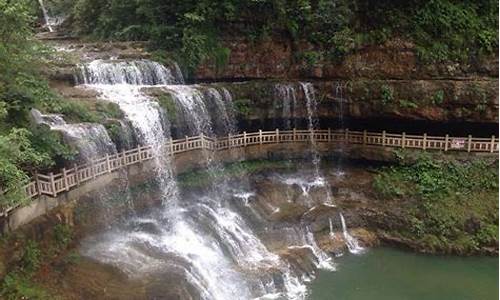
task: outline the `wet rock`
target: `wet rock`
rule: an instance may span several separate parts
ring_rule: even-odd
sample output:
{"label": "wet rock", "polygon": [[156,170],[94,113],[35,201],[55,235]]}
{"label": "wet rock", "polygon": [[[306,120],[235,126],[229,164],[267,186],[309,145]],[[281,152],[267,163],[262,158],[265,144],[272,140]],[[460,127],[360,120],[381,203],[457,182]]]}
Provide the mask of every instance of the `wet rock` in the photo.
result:
{"label": "wet rock", "polygon": [[314,262],[315,261],[314,254],[311,247],[307,246],[291,246],[285,249],[278,253],[279,255],[290,263],[297,272],[305,274],[312,275],[316,268]]}

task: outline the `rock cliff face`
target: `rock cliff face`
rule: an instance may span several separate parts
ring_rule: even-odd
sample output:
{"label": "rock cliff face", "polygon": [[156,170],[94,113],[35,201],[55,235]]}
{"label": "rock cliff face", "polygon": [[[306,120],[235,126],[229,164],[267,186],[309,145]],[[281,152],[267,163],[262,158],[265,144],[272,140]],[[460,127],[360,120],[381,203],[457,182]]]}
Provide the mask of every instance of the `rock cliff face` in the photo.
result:
{"label": "rock cliff face", "polygon": [[239,38],[232,38],[224,41],[225,46],[231,50],[227,66],[222,70],[218,70],[213,63],[203,64],[195,73],[195,79],[200,80],[243,79],[284,78],[337,79],[430,79],[459,79],[474,77],[498,77],[498,57],[487,57],[468,65],[462,65],[457,63],[437,64],[420,64],[416,54],[415,47],[412,43],[396,40],[389,41],[379,46],[366,46],[347,56],[335,63],[318,61],[314,63],[306,64],[299,59],[301,53],[314,50],[312,46],[305,43],[294,44],[289,40],[282,38],[275,38],[260,42],[254,42]]}
{"label": "rock cliff face", "polygon": [[[420,64],[413,44],[399,40],[394,40],[379,46],[370,46],[363,48],[335,63],[317,62],[309,65],[298,59],[299,54],[314,49],[308,44],[294,44],[286,39],[275,38],[259,43],[254,43],[241,39],[226,40],[225,44],[231,51],[227,66],[220,71],[211,62],[200,66],[194,76],[197,81],[289,80],[313,81],[319,89],[322,99],[319,111],[322,118],[334,117],[341,100],[348,106],[343,109],[346,116],[359,119],[374,118],[387,118],[444,122],[498,123],[498,57],[487,57],[466,66],[458,63],[428,64]],[[251,120],[263,118],[275,109],[276,101],[272,102],[265,87],[274,83],[256,81],[235,85],[226,85],[231,90],[236,91],[236,98],[250,99],[255,111],[247,116]],[[343,87],[340,100],[338,85]]]}
{"label": "rock cliff face", "polygon": [[[442,80],[365,80],[314,81],[314,85],[317,92],[318,108],[318,118],[333,122],[341,117],[355,119],[373,119],[380,118],[411,121],[415,120],[439,122],[463,122],[498,123],[498,86],[496,80],[491,79],[468,81]],[[248,109],[240,112],[240,118],[244,121],[264,123],[269,120],[285,118],[283,106],[286,105],[286,99],[280,99],[277,90],[284,82],[264,81],[251,81],[235,84],[221,84],[231,92],[236,103],[249,103]],[[293,118],[303,119],[307,118],[307,111],[303,92],[298,82],[290,82],[286,84],[295,90],[296,105],[291,105],[291,114]],[[340,124],[331,124],[332,127]]]}

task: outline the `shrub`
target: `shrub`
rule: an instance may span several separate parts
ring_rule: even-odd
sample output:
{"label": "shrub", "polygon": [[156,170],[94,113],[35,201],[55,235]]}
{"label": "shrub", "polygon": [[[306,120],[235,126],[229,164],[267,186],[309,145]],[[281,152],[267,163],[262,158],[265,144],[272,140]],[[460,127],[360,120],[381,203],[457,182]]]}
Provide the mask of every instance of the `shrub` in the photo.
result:
{"label": "shrub", "polygon": [[394,99],[394,92],[393,88],[387,85],[382,85],[381,88],[381,96],[382,104],[385,105],[392,103]]}
{"label": "shrub", "polygon": [[58,225],[54,226],[53,232],[55,241],[59,249],[63,249],[66,248],[71,241],[72,239],[72,231],[71,227],[65,224],[56,224]]}

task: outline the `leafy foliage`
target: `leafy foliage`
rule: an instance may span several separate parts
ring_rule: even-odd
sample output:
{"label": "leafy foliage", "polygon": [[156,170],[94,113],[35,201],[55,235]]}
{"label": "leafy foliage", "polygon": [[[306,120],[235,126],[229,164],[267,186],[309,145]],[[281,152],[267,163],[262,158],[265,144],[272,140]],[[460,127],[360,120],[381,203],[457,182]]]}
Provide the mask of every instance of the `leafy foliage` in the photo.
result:
{"label": "leafy foliage", "polygon": [[40,74],[40,68],[52,52],[33,39],[32,32],[32,26],[34,19],[33,2],[26,0],[13,1],[9,0],[0,0],[0,170],[0,189],[5,192],[0,197],[0,210],[19,203],[25,200],[21,186],[26,183],[29,174],[38,169],[53,167],[58,159],[69,158],[72,154],[70,150],[62,144],[58,135],[43,128],[35,128],[30,125],[29,112],[32,107],[46,108],[58,101]]}
{"label": "leafy foliage", "polygon": [[63,249],[65,249],[68,245],[71,242],[73,233],[71,228],[69,225],[58,223],[53,229],[54,239],[56,244],[58,248]]}
{"label": "leafy foliage", "polygon": [[5,277],[0,290],[0,295],[4,297],[8,300],[27,299],[40,300],[47,299],[51,299],[47,292],[32,282],[30,278],[23,275],[19,273],[8,273]]}
{"label": "leafy foliage", "polygon": [[382,85],[381,88],[381,90],[382,104],[385,105],[392,103],[394,100],[394,89],[390,86],[386,85]]}
{"label": "leafy foliage", "polygon": [[[423,62],[442,61],[446,60],[465,61],[480,55],[494,53],[498,47],[498,2],[490,0],[472,1],[431,0],[423,1],[314,0],[223,0],[177,1],[145,0],[128,1],[112,0],[77,0],[73,6],[72,15],[74,32],[100,38],[122,40],[150,40],[154,48],[179,52],[184,65],[191,70],[204,60],[212,60],[219,66],[224,64],[229,54],[228,49],[221,46],[219,41],[228,35],[237,35],[246,37],[251,40],[266,39],[278,34],[289,37],[293,42],[307,41],[315,48],[297,56],[308,64],[322,60],[337,60],[362,45],[374,43],[379,44],[390,38],[402,36],[415,42],[419,56]],[[67,6],[67,0],[52,0],[56,4],[60,2]]]}
{"label": "leafy foliage", "polygon": [[451,161],[437,161],[426,155],[421,155],[414,163],[402,163],[396,166],[383,168],[374,181],[374,187],[380,198],[398,199],[407,203],[407,219],[411,228],[410,232],[403,233],[412,238],[419,239],[433,247],[442,248],[452,245],[465,251],[474,250],[481,246],[490,246],[498,243],[498,161],[492,164],[480,159],[469,162]]}

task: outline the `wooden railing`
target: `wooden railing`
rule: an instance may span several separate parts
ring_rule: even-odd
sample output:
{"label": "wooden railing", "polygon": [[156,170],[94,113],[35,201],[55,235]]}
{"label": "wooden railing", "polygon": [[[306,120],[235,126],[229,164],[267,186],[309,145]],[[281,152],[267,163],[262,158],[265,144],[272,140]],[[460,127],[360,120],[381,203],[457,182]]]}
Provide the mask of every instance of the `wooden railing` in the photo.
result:
{"label": "wooden railing", "polygon": [[[499,141],[495,136],[488,138],[459,137],[418,135],[394,134],[384,132],[351,131],[347,129],[341,130],[295,130],[281,131],[277,129],[273,131],[261,131],[215,138],[202,135],[168,141],[164,146],[164,150],[168,156],[199,149],[204,149],[215,151],[257,145],[283,143],[302,143],[306,142],[327,143],[338,143],[428,150],[475,152],[497,153]],[[34,180],[25,186],[26,195],[30,198],[45,195],[55,197],[59,194],[92,180],[104,174],[113,172],[127,166],[141,163],[154,158],[157,151],[153,151],[152,146],[146,145],[97,159],[93,159],[88,163],[81,165],[76,165],[70,169],[63,168],[61,173],[55,174],[51,173],[47,175],[36,174]],[[16,207],[12,207],[4,211],[0,216],[5,215]]]}

